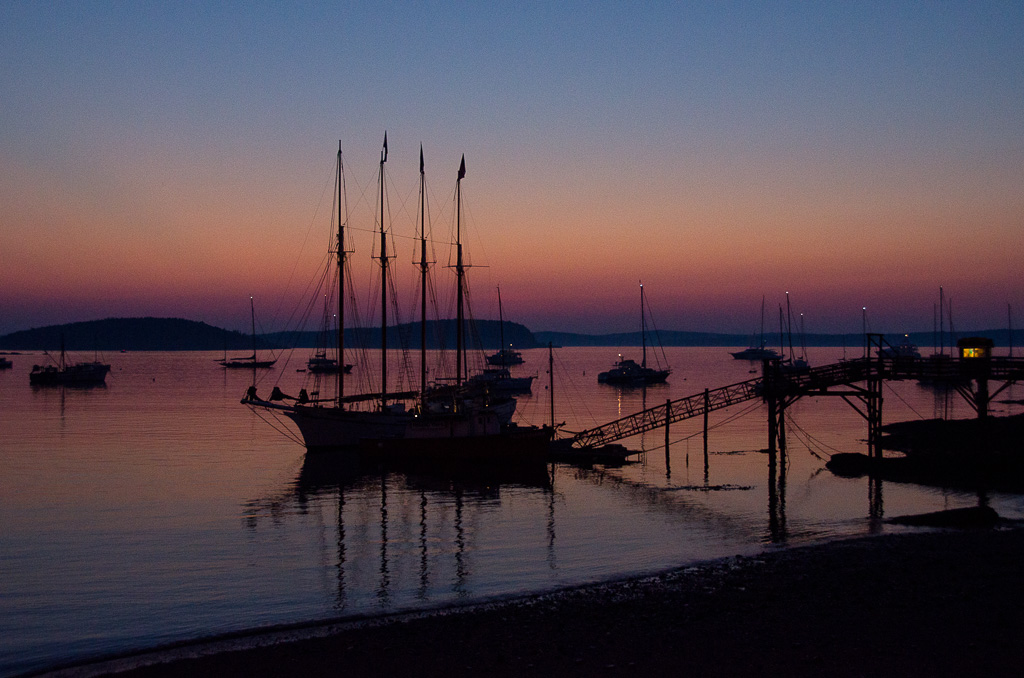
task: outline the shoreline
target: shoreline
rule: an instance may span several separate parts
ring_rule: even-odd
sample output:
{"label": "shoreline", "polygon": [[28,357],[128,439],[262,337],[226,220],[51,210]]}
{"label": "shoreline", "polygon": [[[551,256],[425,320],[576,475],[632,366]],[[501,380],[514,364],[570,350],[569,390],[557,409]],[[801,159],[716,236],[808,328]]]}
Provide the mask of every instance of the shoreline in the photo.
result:
{"label": "shoreline", "polygon": [[423,676],[498,675],[603,675],[685,670],[700,675],[885,675],[892,673],[955,675],[1007,672],[1024,662],[1024,649],[1019,640],[1024,627],[1024,529],[1016,526],[993,529],[919,532],[869,536],[702,562],[658,573],[461,606],[321,622],[223,636],[50,671],[36,675],[162,677],[192,675],[282,676],[355,675],[403,673]]}

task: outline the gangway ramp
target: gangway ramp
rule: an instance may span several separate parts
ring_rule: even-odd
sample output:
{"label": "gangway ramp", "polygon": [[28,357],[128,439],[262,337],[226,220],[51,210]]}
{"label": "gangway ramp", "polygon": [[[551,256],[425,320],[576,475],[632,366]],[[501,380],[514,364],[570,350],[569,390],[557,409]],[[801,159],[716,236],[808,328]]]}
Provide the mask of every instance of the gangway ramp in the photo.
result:
{"label": "gangway ramp", "polygon": [[762,380],[758,378],[714,389],[704,391],[635,413],[600,426],[577,433],[570,438],[572,448],[585,449],[604,445],[665,426],[666,424],[704,415],[706,411],[710,412],[761,397],[759,386]]}

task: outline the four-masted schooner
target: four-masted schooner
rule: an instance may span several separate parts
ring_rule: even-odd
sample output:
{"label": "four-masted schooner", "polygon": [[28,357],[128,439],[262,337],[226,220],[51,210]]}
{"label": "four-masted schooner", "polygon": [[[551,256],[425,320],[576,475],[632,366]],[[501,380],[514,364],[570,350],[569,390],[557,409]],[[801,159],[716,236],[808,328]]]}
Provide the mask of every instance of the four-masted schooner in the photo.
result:
{"label": "four-masted schooner", "polygon": [[[421,329],[420,385],[417,391],[388,392],[388,318],[389,260],[385,219],[385,167],[388,153],[386,132],[378,170],[380,210],[378,263],[380,267],[381,306],[380,387],[375,391],[347,395],[344,390],[344,372],[340,372],[337,398],[311,398],[303,390],[297,397],[286,395],[276,388],[267,400],[258,396],[254,385],[241,401],[252,408],[283,414],[295,423],[309,452],[353,450],[372,459],[433,462],[455,461],[488,464],[524,464],[545,462],[552,431],[549,427],[519,426],[510,422],[516,406],[514,398],[497,396],[466,383],[462,370],[464,345],[463,330],[464,267],[461,240],[462,197],[461,183],[466,173],[464,155],[459,168],[456,183],[456,235],[457,329],[456,376],[453,384],[428,388],[426,374],[425,329]],[[338,240],[337,253],[339,270],[338,349],[339,362],[343,361],[345,317],[344,301],[345,220],[342,216],[342,150],[338,148]],[[421,146],[420,163],[420,218],[421,258],[419,265],[422,280],[421,327],[426,328],[427,245],[425,215],[425,172]]]}

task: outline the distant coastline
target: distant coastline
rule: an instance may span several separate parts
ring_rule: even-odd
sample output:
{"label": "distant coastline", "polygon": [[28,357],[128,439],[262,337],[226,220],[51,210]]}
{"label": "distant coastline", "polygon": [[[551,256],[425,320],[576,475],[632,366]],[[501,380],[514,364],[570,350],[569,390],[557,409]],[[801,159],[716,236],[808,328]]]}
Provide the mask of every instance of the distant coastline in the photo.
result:
{"label": "distant coastline", "polygon": [[[68,351],[111,351],[122,350],[145,351],[202,350],[252,351],[253,339],[249,335],[186,319],[145,317],[141,318],[113,318],[49,326],[15,332],[0,337],[0,351],[59,350],[62,338]],[[599,347],[640,346],[641,332],[598,334],[590,334],[550,331],[532,331],[521,324],[506,322],[503,328],[494,320],[476,320],[470,333],[469,346],[492,352],[499,347],[502,332],[506,343],[520,350],[545,347],[550,344],[561,347]],[[665,347],[688,346],[713,346],[732,347],[749,345],[751,335],[685,331],[661,331],[656,334],[656,341]],[[320,333],[312,332],[277,332],[258,335],[256,340],[258,350],[315,347]],[[804,343],[817,347],[845,347],[856,349],[862,345],[863,336],[855,333],[841,334],[807,334]],[[428,349],[455,347],[455,320],[428,322]],[[389,347],[419,349],[418,324],[397,325],[389,334]],[[380,342],[380,328],[352,328],[345,331],[346,342],[373,345]],[[956,336],[981,336],[991,338],[997,346],[1008,346],[1010,336],[1007,329],[958,332]],[[907,335],[925,354],[934,343],[933,332],[914,332]],[[1024,346],[1024,330],[1014,330],[1013,346]],[[903,332],[886,335],[894,343],[902,338]],[[767,341],[768,346],[777,346],[777,342]],[[330,343],[336,342],[336,336],[328,338]]]}

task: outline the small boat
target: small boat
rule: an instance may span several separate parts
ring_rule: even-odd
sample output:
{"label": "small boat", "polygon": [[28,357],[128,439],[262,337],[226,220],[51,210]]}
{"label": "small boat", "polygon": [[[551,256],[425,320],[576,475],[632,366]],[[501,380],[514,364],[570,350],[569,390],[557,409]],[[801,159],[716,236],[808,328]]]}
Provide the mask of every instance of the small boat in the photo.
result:
{"label": "small boat", "polygon": [[598,382],[614,385],[641,385],[661,383],[665,383],[670,373],[669,369],[657,370],[638,363],[631,359],[625,359],[619,354],[619,359],[611,370],[599,373]]}
{"label": "small boat", "polygon": [[[339,360],[327,356],[327,345],[330,334],[330,321],[328,309],[328,298],[325,296],[323,319],[318,339],[318,344],[314,353],[307,361],[307,371],[316,374],[337,374],[339,370]],[[344,368],[345,375],[351,373],[353,365],[345,363]],[[339,355],[343,355],[343,340],[339,338]],[[338,310],[343,311],[343,300]]]}
{"label": "small boat", "polygon": [[492,366],[505,367],[523,364],[524,361],[520,352],[513,350],[510,343],[506,349],[504,339],[504,328],[502,307],[500,291],[500,286],[498,290],[499,321],[500,347],[499,351],[486,357],[487,364]]}
{"label": "small boat", "polygon": [[897,346],[886,346],[879,349],[878,354],[881,358],[904,360],[921,358],[918,346],[909,340],[909,336],[905,334],[903,338]]}
{"label": "small boat", "polygon": [[741,360],[758,361],[766,359],[777,359],[781,357],[779,353],[773,349],[767,348],[764,336],[764,322],[765,300],[763,295],[761,309],[761,322],[760,343],[755,345],[752,338],[750,347],[740,351],[734,352],[730,352],[734,359]]}
{"label": "small boat", "polygon": [[598,374],[598,383],[623,386],[634,386],[665,383],[671,371],[670,369],[655,369],[647,366],[646,324],[645,316],[643,283],[640,284],[641,297],[641,327],[642,349],[642,361],[639,365],[633,359],[624,359],[620,353],[619,359],[610,370]]}
{"label": "small boat", "polygon": [[759,347],[753,346],[737,352],[731,352],[732,357],[739,360],[744,360],[755,361],[767,359],[776,359],[780,357],[779,353],[773,349],[768,348],[763,344]]}
{"label": "small boat", "polygon": [[80,362],[72,364],[67,364],[63,337],[62,337],[60,355],[56,365],[34,365],[29,375],[30,385],[37,386],[95,386],[104,385],[106,376],[110,370],[110,366],[97,360],[92,362]]}
{"label": "small boat", "polygon": [[[802,355],[797,356],[794,351],[792,337],[790,301],[789,292],[786,292],[786,310],[785,318],[780,304],[779,311],[780,335],[780,361],[779,368],[782,373],[789,374],[803,374],[810,370],[809,362],[806,358],[806,346],[804,342],[803,323],[803,314],[801,314],[801,337]],[[786,338],[788,338],[789,358],[785,357]]]}
{"label": "small boat", "polygon": [[[345,396],[343,372],[339,378],[338,397],[328,398],[302,390],[297,398],[282,393],[277,389],[266,399],[257,396],[255,384],[249,388],[241,402],[253,409],[282,414],[296,424],[308,452],[353,452],[365,461],[439,465],[448,463],[469,464],[474,467],[497,466],[544,466],[552,431],[549,427],[519,426],[510,423],[517,401],[464,383],[462,368],[463,358],[464,266],[461,239],[461,182],[465,175],[464,157],[459,168],[456,186],[456,225],[457,335],[454,381],[446,386],[428,388],[426,381],[426,297],[428,268],[425,205],[426,191],[422,148],[420,158],[420,263],[422,297],[420,383],[419,391],[388,392],[387,316],[389,283],[388,235],[385,222],[385,165],[387,158],[387,138],[385,134],[379,169],[380,211],[378,260],[381,272],[380,286],[381,330],[379,390]],[[344,218],[342,214],[343,195],[342,155],[339,143],[337,171],[338,207],[337,257],[342,273],[346,262]],[[338,275],[339,298],[345,298],[345,275]],[[338,315],[339,338],[344,336],[345,313]]]}
{"label": "small boat", "polygon": [[524,363],[521,353],[512,349],[510,344],[509,348],[504,348],[493,354],[487,355],[486,360],[487,364],[494,366],[506,366],[519,365]]}
{"label": "small boat", "polygon": [[[313,373],[339,373],[338,361],[320,353],[315,355],[310,357],[307,362],[307,371]],[[346,374],[351,373],[353,366],[352,364],[345,364],[344,369]]]}
{"label": "small boat", "polygon": [[469,386],[482,386],[494,394],[510,395],[531,393],[533,380],[536,376],[513,377],[508,369],[501,367],[496,368],[485,368],[483,372],[473,375],[466,381]]}
{"label": "small boat", "polygon": [[0,357],[0,369],[8,369],[13,367],[13,362],[5,357]]}
{"label": "small boat", "polygon": [[253,353],[251,356],[227,358],[217,362],[224,368],[233,368],[264,369],[272,367],[276,363],[276,359],[266,360],[257,360],[255,326],[254,305],[252,297],[250,296],[252,325],[252,331]]}

